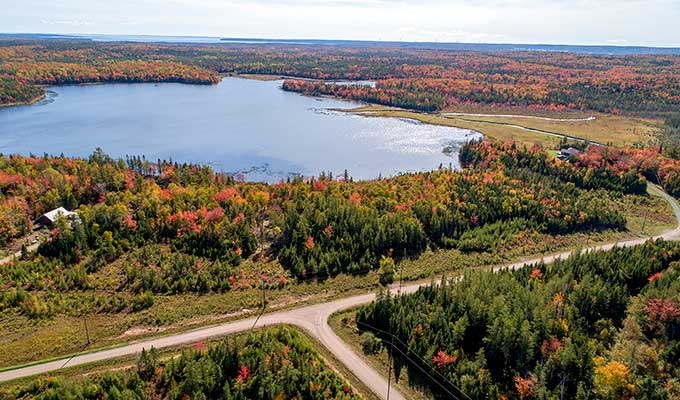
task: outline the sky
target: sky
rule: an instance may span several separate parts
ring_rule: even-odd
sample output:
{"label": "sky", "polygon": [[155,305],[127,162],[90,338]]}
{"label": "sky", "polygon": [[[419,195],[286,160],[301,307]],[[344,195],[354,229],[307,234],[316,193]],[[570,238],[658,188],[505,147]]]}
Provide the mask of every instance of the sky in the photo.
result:
{"label": "sky", "polygon": [[635,45],[680,47],[680,0],[374,0],[53,0],[0,0],[0,31],[8,33],[132,34],[287,39],[330,39],[445,42],[610,45]]}

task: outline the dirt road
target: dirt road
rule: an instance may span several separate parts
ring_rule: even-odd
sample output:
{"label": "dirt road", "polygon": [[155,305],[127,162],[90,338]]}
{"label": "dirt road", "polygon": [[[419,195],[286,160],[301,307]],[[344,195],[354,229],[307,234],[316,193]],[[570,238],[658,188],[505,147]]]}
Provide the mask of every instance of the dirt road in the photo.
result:
{"label": "dirt road", "polygon": [[[328,323],[328,317],[335,312],[368,303],[375,299],[375,294],[366,294],[264,315],[257,322],[256,327],[269,326],[284,323],[297,326],[305,330],[322,344],[361,381],[380,398],[387,399],[387,381],[383,375],[371,368],[368,364],[334,333]],[[72,366],[134,354],[152,347],[160,348],[193,343],[198,341],[246,331],[252,328],[256,317],[245,319],[159,338],[146,340],[111,349],[99,351],[77,356],[69,361],[68,366]],[[62,359],[7,371],[0,373],[0,382],[48,372],[60,369],[66,360]],[[569,251],[523,261],[494,268],[494,271],[505,269],[516,269],[542,261],[549,263],[557,259],[567,257],[573,252]],[[639,245],[650,238],[641,238],[585,248],[581,251],[608,250],[616,246],[625,247]],[[680,208],[674,200],[656,187],[651,188],[671,204],[679,225],[680,223]],[[652,239],[680,240],[680,225]],[[401,293],[411,293],[430,282],[425,282],[402,287]],[[389,398],[393,400],[401,400],[406,398],[392,387]],[[394,286],[391,291],[396,294],[398,289]]]}

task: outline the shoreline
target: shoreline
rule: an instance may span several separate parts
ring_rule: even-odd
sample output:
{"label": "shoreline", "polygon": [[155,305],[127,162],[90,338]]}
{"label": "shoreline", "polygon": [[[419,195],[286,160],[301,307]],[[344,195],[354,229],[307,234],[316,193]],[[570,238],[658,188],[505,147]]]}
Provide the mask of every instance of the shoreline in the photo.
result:
{"label": "shoreline", "polygon": [[[457,155],[449,150],[473,139],[484,137],[479,131],[424,123],[424,125],[442,127],[448,129],[442,133],[435,134],[442,137],[442,144],[431,150],[436,162],[431,164],[423,163],[422,169],[417,162],[403,164],[400,168],[397,163],[394,168],[387,168],[380,174],[362,174],[359,166],[352,177],[358,180],[374,180],[380,177],[396,176],[402,173],[419,173],[437,169],[438,164],[448,165],[449,163],[457,164]],[[258,162],[237,164],[234,168],[222,168],[219,163],[222,160],[212,159],[207,163],[201,157],[180,160],[191,164],[208,165],[215,171],[235,176],[243,172],[249,181],[258,181],[271,184],[278,183],[280,180],[293,179],[296,176],[318,176],[320,171],[326,168],[313,168],[306,172],[305,169],[274,168],[274,172],[262,167],[263,164]],[[330,102],[319,101],[319,96],[310,96],[305,94],[289,92],[291,98],[282,101],[292,102],[295,98],[307,99],[302,102],[308,107],[303,113],[328,113],[325,110],[335,113],[335,109],[346,111],[369,104],[330,96],[321,96],[332,101]],[[84,87],[98,87],[93,85],[117,85],[121,83],[109,83],[109,82],[74,83],[68,85],[41,86],[46,91],[42,98],[47,98],[48,101],[38,103],[41,106],[50,102],[54,96],[54,92],[62,93],[71,89],[65,89],[65,86],[84,86]],[[278,82],[252,82],[244,90],[255,91],[264,86],[269,97],[262,97],[264,103],[268,102],[267,98],[287,94],[280,89]],[[65,148],[47,152],[57,156],[63,149],[67,157],[86,158],[90,153],[65,151]],[[146,93],[147,91],[155,92],[161,89],[152,86],[137,86],[139,88],[132,90],[133,86],[116,86],[120,88],[132,88],[130,93]],[[244,79],[238,76],[225,76],[221,88],[228,87],[236,83],[238,79]],[[412,118],[381,117],[386,120],[404,120],[410,123],[423,123]],[[180,94],[188,91],[194,93],[193,89],[176,86],[171,93]],[[116,87],[97,89],[97,96],[104,96]],[[403,130],[427,131],[430,128],[422,127],[422,128],[411,127],[410,125]],[[362,125],[362,122],[347,123],[333,121],[328,124],[349,124],[349,126]],[[120,158],[125,155],[115,152],[111,155],[113,158]],[[344,167],[332,171],[334,174],[341,174]],[[5,151],[13,153],[18,149],[15,147]],[[46,111],[53,110],[54,105],[45,107]],[[138,150],[139,156],[150,150]],[[241,85],[247,84],[248,80],[240,80]],[[170,152],[165,158],[175,158]],[[197,98],[205,96],[201,93],[195,94]],[[82,91],[72,88],[74,93]],[[348,115],[345,113],[342,116],[334,118],[342,118]],[[217,85],[211,91],[219,90]],[[365,118],[367,116],[359,115],[357,117]],[[369,122],[371,127],[376,123]],[[18,152],[25,155],[29,154],[25,152]],[[326,120],[331,117],[323,116]],[[228,78],[235,78],[230,82]],[[108,146],[101,146],[107,149]],[[127,89],[123,92],[128,93]]]}
{"label": "shoreline", "polygon": [[21,106],[32,105],[46,98],[47,96],[47,88],[73,87],[115,84],[157,84],[174,83],[190,85],[205,86],[216,85],[222,82],[225,77],[231,77],[228,75],[221,75],[220,73],[221,79],[217,82],[192,82],[170,81],[106,81],[86,82],[59,84],[45,85],[37,84],[35,85],[44,90],[42,95],[28,101],[0,104],[0,108],[5,108]]}
{"label": "shoreline", "polygon": [[32,105],[46,98],[47,97],[47,93],[43,86],[43,93],[39,96],[33,99],[27,101],[19,102],[8,103],[0,104],[0,108],[6,108],[24,106]]}
{"label": "shoreline", "polygon": [[[589,122],[599,119],[594,115],[578,118],[563,118],[570,114],[561,114],[559,119],[554,113],[552,118],[539,115],[523,114],[495,114],[467,113],[462,110],[428,113],[386,106],[379,106],[366,102],[340,98],[329,95],[317,95],[283,90],[285,91],[312,98],[331,99],[347,103],[347,107],[340,108],[336,107],[328,108],[330,111],[364,117],[403,118],[428,125],[455,128],[465,130],[473,135],[488,139],[494,136],[489,134],[479,126],[471,127],[467,123],[483,124],[485,126],[497,126],[521,130],[538,135],[602,145],[602,141],[590,139],[572,133],[558,132],[548,129],[544,129],[503,121],[492,121],[478,120],[474,116],[490,118],[515,118],[529,120],[540,120],[564,123]],[[154,83],[152,84],[171,83],[192,84],[180,82],[104,82],[98,81],[48,86],[40,86],[44,91],[41,96],[26,102],[18,102],[0,105],[0,107],[5,108],[34,104],[48,97],[48,88],[67,86],[83,86],[113,84]],[[287,76],[254,74],[221,74],[222,80],[229,78],[253,80],[258,81],[279,81]],[[453,123],[453,120],[461,120],[461,124]],[[448,146],[444,146],[441,150],[445,153]],[[433,119],[427,116],[439,117]]]}

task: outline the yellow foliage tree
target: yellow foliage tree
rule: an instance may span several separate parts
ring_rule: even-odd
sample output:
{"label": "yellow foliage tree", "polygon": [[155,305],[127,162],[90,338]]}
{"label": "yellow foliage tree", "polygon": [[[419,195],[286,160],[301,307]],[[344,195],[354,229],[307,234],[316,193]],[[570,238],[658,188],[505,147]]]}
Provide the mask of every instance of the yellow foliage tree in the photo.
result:
{"label": "yellow foliage tree", "polygon": [[616,361],[610,361],[605,364],[603,359],[600,358],[595,360],[597,365],[595,372],[594,388],[596,392],[605,398],[610,399],[623,399],[629,397],[632,391],[633,387],[628,380],[630,373],[629,368],[623,363]]}

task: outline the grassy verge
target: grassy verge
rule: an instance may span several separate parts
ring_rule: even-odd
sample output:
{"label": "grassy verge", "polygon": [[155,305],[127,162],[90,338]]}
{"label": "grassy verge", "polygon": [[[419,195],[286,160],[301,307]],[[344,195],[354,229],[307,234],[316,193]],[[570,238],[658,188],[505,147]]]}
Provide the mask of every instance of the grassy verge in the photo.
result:
{"label": "grassy verge", "polygon": [[[0,368],[51,358],[59,358],[75,353],[117,346],[145,338],[171,334],[251,316],[259,311],[263,294],[257,289],[251,288],[211,294],[157,295],[153,307],[137,312],[100,313],[92,305],[97,297],[109,293],[93,291],[63,293],[60,300],[69,311],[46,319],[31,319],[16,311],[6,310],[0,316]],[[670,206],[657,196],[624,196],[611,204],[627,214],[629,231],[584,232],[567,235],[524,235],[488,253],[463,253],[457,250],[428,251],[418,258],[400,261],[396,279],[402,276],[404,281],[416,281],[467,268],[489,267],[570,249],[625,239],[658,234],[676,225]],[[374,291],[378,286],[378,274],[373,272],[360,276],[341,275],[326,281],[297,283],[267,293],[267,311],[279,310]],[[117,267],[115,263],[104,268],[96,278],[103,287],[116,280]],[[245,268],[257,269],[282,268],[274,262],[266,264],[249,261]],[[84,348],[86,341],[85,323],[91,343]]]}
{"label": "grassy verge", "polygon": [[388,374],[388,367],[391,382],[406,398],[416,400],[424,400],[430,398],[425,390],[413,385],[409,384],[409,376],[406,368],[402,368],[397,372],[392,368],[389,367],[389,358],[388,347],[383,344],[375,354],[367,355],[363,352],[361,345],[361,340],[355,319],[356,309],[350,309],[332,315],[329,319],[329,324],[336,334],[347,344],[353,349],[356,354],[360,355],[365,362],[375,370],[383,375],[387,380]]}
{"label": "grassy verge", "polygon": [[314,348],[326,362],[326,364],[345,380],[363,397],[368,400],[379,400],[380,398],[376,395],[361,381],[341,362],[323,345],[310,335],[303,329],[292,326],[292,328],[297,330]]}
{"label": "grassy verge", "polygon": [[[396,372],[394,368],[390,369],[389,352],[388,347],[384,343],[375,354],[365,355],[361,345],[361,337],[356,322],[357,307],[335,313],[330,317],[328,322],[334,332],[358,354],[362,357],[367,364],[383,375],[387,380],[389,368],[392,382],[400,392],[410,399],[427,399],[431,398],[425,386],[420,383],[425,379],[431,379],[419,374],[410,375],[405,367]],[[676,226],[677,222],[674,217],[671,206],[657,196],[642,197],[636,196],[626,196],[618,205],[623,210],[627,210],[627,215],[629,234],[641,236],[650,236],[657,235]],[[590,235],[581,235],[580,244],[586,246],[610,241],[617,235],[609,233],[597,240]],[[576,239],[580,235],[571,235],[570,241]]]}

